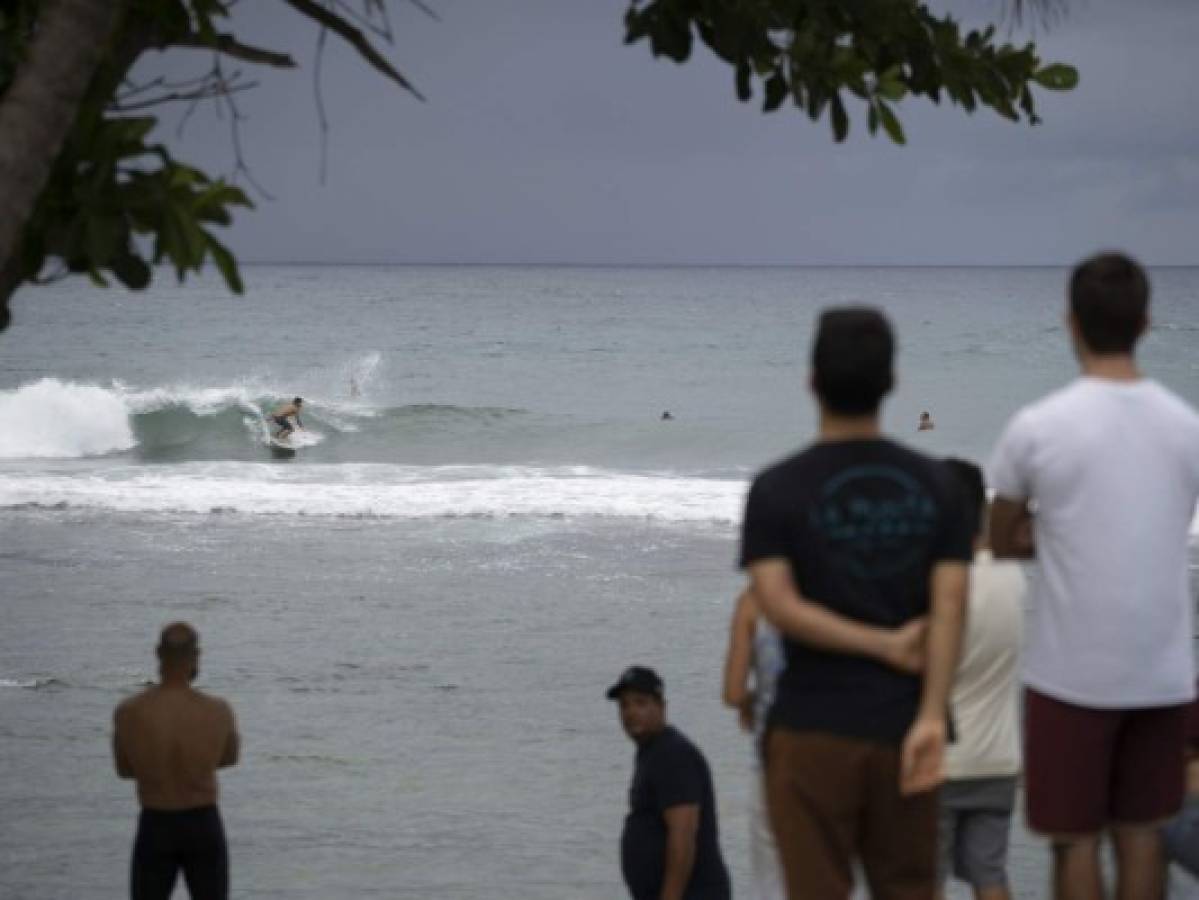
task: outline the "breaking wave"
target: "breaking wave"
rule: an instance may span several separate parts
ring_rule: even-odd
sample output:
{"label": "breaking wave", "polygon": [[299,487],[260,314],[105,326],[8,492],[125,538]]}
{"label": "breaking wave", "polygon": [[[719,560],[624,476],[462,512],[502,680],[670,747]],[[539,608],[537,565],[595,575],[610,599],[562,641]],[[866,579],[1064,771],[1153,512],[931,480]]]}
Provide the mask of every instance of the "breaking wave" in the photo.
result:
{"label": "breaking wave", "polygon": [[[283,396],[255,384],[210,388],[161,388],[134,390],[117,383],[107,387],[48,378],[0,393],[0,459],[72,459],[127,454],[146,461],[180,461],[214,459],[258,459],[269,436],[266,415]],[[406,433],[442,429],[461,430],[522,414],[519,410],[426,404],[376,408],[359,399],[306,397],[303,417],[306,431],[297,433],[297,445],[314,446],[359,431],[368,444],[402,440]]]}

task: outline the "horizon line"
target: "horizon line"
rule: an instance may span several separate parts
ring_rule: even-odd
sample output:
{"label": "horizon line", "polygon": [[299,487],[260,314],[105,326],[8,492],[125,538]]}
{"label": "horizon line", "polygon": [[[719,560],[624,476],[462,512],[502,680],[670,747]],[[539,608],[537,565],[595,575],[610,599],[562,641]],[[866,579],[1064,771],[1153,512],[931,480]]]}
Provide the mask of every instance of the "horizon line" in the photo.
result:
{"label": "horizon line", "polygon": [[[540,268],[671,269],[954,269],[1068,269],[1077,263],[991,263],[969,262],[945,263],[818,263],[807,262],[785,263],[752,263],[648,262],[538,262],[418,261],[349,261],[266,259],[243,260],[238,260],[239,266],[383,267]],[[1143,263],[1148,269],[1179,268],[1199,268],[1199,261],[1188,263]]]}

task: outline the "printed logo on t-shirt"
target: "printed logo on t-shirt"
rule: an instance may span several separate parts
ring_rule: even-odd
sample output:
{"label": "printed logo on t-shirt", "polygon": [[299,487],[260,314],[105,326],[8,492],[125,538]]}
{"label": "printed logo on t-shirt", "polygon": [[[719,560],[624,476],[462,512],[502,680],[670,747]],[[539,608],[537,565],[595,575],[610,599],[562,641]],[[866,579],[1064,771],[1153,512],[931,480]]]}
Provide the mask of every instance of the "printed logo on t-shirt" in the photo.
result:
{"label": "printed logo on t-shirt", "polygon": [[923,484],[901,469],[890,466],[871,465],[846,468],[823,486],[809,512],[809,523],[814,532],[822,536],[834,558],[832,562],[860,579],[873,579],[886,577],[911,569],[926,554],[927,540],[937,529],[939,509],[934,498]]}

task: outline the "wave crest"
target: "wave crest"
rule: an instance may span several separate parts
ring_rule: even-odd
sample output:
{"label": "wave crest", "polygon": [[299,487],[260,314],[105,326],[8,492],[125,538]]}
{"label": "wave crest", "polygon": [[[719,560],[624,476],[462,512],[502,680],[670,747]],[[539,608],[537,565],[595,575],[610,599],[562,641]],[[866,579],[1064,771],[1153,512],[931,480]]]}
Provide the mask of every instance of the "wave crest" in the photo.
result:
{"label": "wave crest", "polygon": [[[126,453],[144,460],[165,461],[260,459],[269,433],[265,416],[281,397],[280,393],[255,384],[197,388],[169,387],[136,390],[119,383],[106,386],[47,378],[0,393],[0,459],[76,459]],[[521,410],[493,407],[463,407],[425,403],[394,407],[372,407],[359,397],[331,399],[307,395],[303,417],[306,428],[297,444],[310,447],[342,435],[361,432],[385,447],[415,433],[469,432],[521,414]]]}

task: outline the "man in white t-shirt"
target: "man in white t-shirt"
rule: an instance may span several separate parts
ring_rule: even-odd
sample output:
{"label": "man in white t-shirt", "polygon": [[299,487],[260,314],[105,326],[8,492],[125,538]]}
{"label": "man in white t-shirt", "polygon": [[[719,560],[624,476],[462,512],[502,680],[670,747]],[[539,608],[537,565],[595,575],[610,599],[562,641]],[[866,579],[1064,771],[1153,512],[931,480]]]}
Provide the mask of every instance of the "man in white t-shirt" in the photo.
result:
{"label": "man in white t-shirt", "polygon": [[996,495],[991,514],[991,537],[996,556],[1036,556],[1039,563],[1026,630],[1023,671],[1026,688],[1026,784],[1028,825],[1053,840],[1055,897],[1069,900],[1104,896],[1098,851],[1101,835],[1112,832],[1121,899],[1161,900],[1164,874],[1159,825],[1179,810],[1183,794],[1185,711],[1194,696],[1193,602],[1188,589],[1188,534],[1199,494],[1199,415],[1182,400],[1140,372],[1132,353],[1148,324],[1149,281],[1140,266],[1123,255],[1105,254],[1081,263],[1071,275],[1068,326],[1083,377],[1016,413],[995,449],[990,475]]}
{"label": "man in white t-shirt", "polygon": [[962,500],[975,533],[975,558],[970,570],[969,593],[962,651],[952,691],[951,708],[957,739],[946,751],[945,781],[940,792],[939,858],[938,875],[942,889],[949,874],[971,885],[976,900],[1009,900],[1007,865],[1009,837],[1021,764],[1016,678],[1021,642],[1026,582],[1020,563],[993,559],[986,531],[987,501],[983,472],[972,463],[957,458],[944,461],[961,486]]}

